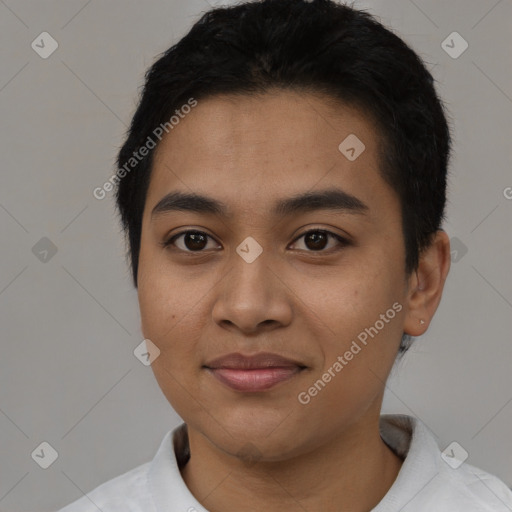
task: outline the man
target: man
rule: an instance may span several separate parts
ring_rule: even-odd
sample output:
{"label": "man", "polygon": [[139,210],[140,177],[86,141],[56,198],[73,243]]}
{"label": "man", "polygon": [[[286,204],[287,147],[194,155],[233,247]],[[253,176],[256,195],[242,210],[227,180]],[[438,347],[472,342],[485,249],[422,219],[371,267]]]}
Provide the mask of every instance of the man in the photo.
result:
{"label": "man", "polygon": [[465,463],[455,469],[444,461],[430,430],[416,418],[398,415],[380,416],[385,383],[395,360],[407,350],[412,338],[425,332],[438,307],[450,265],[449,239],[443,228],[450,136],[442,103],[436,95],[432,77],[416,54],[400,39],[365,12],[326,0],[268,0],[208,11],[181,41],[171,48],[149,69],[143,94],[118,159],[117,203],[129,244],[133,281],[138,291],[143,331],[155,376],[166,398],[186,423],[166,435],[154,460],[111,480],[61,511],[273,511],[292,510],[347,512],[512,510],[512,492],[497,478]]}

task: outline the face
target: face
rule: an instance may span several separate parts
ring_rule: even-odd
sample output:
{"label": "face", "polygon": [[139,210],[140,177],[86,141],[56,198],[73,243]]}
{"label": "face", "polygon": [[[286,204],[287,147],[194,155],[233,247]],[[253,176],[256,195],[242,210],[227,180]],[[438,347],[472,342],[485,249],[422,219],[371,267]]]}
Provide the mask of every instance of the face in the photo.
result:
{"label": "face", "polygon": [[[393,364],[404,328],[408,284],[405,274],[405,256],[399,199],[378,173],[378,134],[370,121],[348,106],[329,104],[323,97],[289,92],[278,92],[255,97],[217,97],[203,100],[163,139],[157,151],[144,210],[138,276],[138,289],[143,333],[161,352],[151,365],[158,383],[171,405],[189,426],[226,453],[235,454],[247,446],[255,446],[263,459],[282,460],[311,450],[370,417],[378,417],[385,381]],[[248,356],[269,352],[292,361],[277,367],[255,370],[215,369],[212,360],[234,353]],[[196,194],[220,203],[218,212],[203,202],[163,200],[167,194]],[[299,196],[332,191],[308,202]]]}

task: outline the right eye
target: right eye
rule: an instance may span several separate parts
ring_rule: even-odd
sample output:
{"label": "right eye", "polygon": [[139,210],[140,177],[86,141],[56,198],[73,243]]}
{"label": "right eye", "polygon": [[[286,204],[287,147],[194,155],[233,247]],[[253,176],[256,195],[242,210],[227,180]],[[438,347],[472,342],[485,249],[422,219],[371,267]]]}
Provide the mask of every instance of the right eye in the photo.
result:
{"label": "right eye", "polygon": [[[199,252],[204,252],[203,250],[207,244],[208,238],[213,239],[211,236],[204,232],[195,230],[186,230],[174,235],[170,238],[162,243],[162,246],[166,248],[170,247],[173,249],[177,248],[181,251],[190,253]],[[175,243],[182,237],[181,243],[181,247]]]}

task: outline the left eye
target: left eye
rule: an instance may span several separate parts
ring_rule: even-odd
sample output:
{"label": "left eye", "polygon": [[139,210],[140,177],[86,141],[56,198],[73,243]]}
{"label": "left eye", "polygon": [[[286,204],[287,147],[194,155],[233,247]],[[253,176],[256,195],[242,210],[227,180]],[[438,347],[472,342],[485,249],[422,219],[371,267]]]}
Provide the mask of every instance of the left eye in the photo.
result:
{"label": "left eye", "polygon": [[304,243],[309,250],[309,252],[316,252],[324,250],[326,245],[329,238],[334,239],[338,242],[338,244],[343,246],[348,245],[348,241],[344,238],[340,236],[329,231],[315,229],[304,233],[295,240],[296,241],[304,237]]}

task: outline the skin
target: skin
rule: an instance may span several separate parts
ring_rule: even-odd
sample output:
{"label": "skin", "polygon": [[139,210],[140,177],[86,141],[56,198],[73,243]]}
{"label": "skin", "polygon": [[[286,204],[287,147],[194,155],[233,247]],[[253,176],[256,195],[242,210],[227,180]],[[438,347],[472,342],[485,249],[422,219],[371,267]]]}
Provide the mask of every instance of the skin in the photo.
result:
{"label": "skin", "polygon": [[[188,425],[191,458],[181,473],[192,494],[211,512],[277,510],[369,511],[378,504],[395,480],[402,462],[379,437],[379,418],[386,380],[394,363],[403,331],[417,337],[425,332],[439,304],[450,265],[449,237],[439,230],[413,274],[405,275],[405,254],[399,198],[378,174],[378,135],[371,121],[358,111],[310,93],[278,91],[258,96],[218,96],[201,101],[162,141],[158,147],[144,211],[138,280],[142,332],[161,350],[151,367],[167,400]],[[265,351],[301,361],[308,368],[268,391],[251,394],[234,391],[218,381],[202,367],[209,360],[235,351],[248,355]],[[370,206],[366,216],[324,209],[277,219],[269,214],[276,199],[333,186],[343,189]],[[403,307],[306,406],[297,400],[298,393],[308,390],[365,329],[376,322],[397,301]],[[165,194],[176,191],[203,193],[228,204],[229,218],[183,211],[166,213],[151,219],[151,211]],[[250,265],[236,253],[237,246],[249,235],[260,244],[264,252]],[[337,147],[352,132],[365,144],[365,149],[355,161],[349,161]],[[346,246],[329,237],[320,248],[302,234],[313,228],[327,230],[351,241]],[[165,249],[161,242],[189,228],[209,234],[199,249],[184,236]]]}

